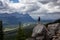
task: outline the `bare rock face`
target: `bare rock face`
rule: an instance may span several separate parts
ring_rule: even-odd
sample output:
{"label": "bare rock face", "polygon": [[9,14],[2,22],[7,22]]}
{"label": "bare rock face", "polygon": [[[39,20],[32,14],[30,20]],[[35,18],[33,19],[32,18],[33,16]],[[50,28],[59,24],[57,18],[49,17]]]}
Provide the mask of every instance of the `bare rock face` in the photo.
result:
{"label": "bare rock face", "polygon": [[43,40],[44,38],[44,36],[40,36],[35,38],[37,39],[35,40]]}
{"label": "bare rock face", "polygon": [[39,34],[44,30],[45,26],[41,24],[39,24],[36,26],[35,27],[33,30],[32,37],[34,37],[38,34]]}
{"label": "bare rock face", "polygon": [[59,40],[60,38],[59,36],[57,39],[54,39],[56,38],[52,36],[55,36],[60,33],[60,23],[55,23],[53,24],[49,24],[48,27],[48,31],[51,33],[48,33],[50,38],[54,38],[52,39],[54,40]]}
{"label": "bare rock face", "polygon": [[45,33],[46,35],[46,29],[45,25],[38,23],[40,24],[36,24],[38,25],[34,27],[36,28],[33,29],[32,37],[36,39],[34,40],[43,40],[44,38]]}
{"label": "bare rock face", "polygon": [[28,40],[36,40],[33,38],[27,38],[29,39],[25,39]]}
{"label": "bare rock face", "polygon": [[[47,28],[45,27],[45,25],[42,24],[37,24],[38,25],[33,28],[32,36],[33,38],[30,38],[30,40],[43,40],[44,39],[44,40],[50,40],[52,38],[52,40],[60,40],[60,23],[53,23],[53,24],[49,24],[47,25]],[[44,39],[46,37],[46,39]],[[47,31],[48,30],[48,32]],[[46,29],[47,29],[47,30]],[[29,39],[28,40],[29,40]]]}

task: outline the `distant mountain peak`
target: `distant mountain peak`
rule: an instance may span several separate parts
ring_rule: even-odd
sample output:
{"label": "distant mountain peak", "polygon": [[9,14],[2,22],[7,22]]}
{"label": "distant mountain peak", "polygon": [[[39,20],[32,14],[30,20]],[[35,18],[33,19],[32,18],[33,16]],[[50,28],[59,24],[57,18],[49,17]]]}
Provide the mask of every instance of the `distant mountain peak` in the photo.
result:
{"label": "distant mountain peak", "polygon": [[[3,24],[13,24],[11,25],[18,24],[20,22],[24,23],[31,22],[35,22],[35,20],[28,14],[22,14],[18,13],[14,12],[16,13],[12,13],[10,14],[6,13],[0,14],[0,20],[4,21],[3,22]],[[12,20],[12,21],[11,22],[11,20]]]}

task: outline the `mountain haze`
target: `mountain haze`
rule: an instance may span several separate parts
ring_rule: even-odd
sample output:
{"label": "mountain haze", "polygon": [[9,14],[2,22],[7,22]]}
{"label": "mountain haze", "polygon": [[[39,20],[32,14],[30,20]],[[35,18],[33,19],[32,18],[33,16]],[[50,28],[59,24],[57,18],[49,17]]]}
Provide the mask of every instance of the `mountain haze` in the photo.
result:
{"label": "mountain haze", "polygon": [[16,12],[14,13],[9,14],[7,13],[0,13],[0,20],[4,21],[3,22],[3,24],[18,24],[20,22],[24,23],[27,22],[34,22],[35,20],[30,16],[28,15],[30,14],[20,14]]}

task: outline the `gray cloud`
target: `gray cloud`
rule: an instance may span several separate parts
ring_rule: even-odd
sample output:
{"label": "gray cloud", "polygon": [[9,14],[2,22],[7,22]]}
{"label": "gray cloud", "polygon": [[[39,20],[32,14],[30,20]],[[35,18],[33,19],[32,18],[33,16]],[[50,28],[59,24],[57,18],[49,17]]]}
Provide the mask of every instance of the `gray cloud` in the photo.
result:
{"label": "gray cloud", "polygon": [[[18,2],[18,6],[16,3],[16,7],[14,4],[13,6],[11,2],[11,5],[10,2],[7,0],[6,2],[2,1],[2,2],[7,4],[3,4],[6,6],[3,6],[2,10],[0,6],[0,10],[1,14],[3,11],[9,13],[16,12],[29,13],[31,17],[32,16],[33,17],[34,16],[35,17],[39,16],[44,17],[46,13],[50,13],[54,14],[54,12],[60,12],[60,0],[21,0],[19,4]],[[50,16],[47,17],[50,18]],[[53,18],[55,17],[54,15]],[[34,15],[33,16],[33,14],[34,14]],[[36,16],[36,14],[37,14],[37,15]],[[47,15],[46,14],[46,16],[47,16]],[[56,17],[57,19],[57,16]],[[59,15],[59,17],[60,17],[60,16]]]}
{"label": "gray cloud", "polygon": [[[41,12],[42,13],[42,12],[56,12],[60,10],[60,3],[59,0],[34,0],[33,1],[31,0],[30,2],[29,0],[23,0],[21,1],[21,4],[23,4],[23,6],[21,6],[21,5],[19,6],[20,8],[18,8],[18,6],[16,6],[18,9],[14,9],[14,8],[12,8],[13,6],[12,7],[9,7],[10,3],[9,1],[6,1],[7,2],[7,4],[4,2],[3,3],[5,3],[4,5],[6,5],[3,9],[5,8],[7,10],[8,9],[10,11],[11,9],[13,9],[12,11],[14,10],[15,11],[19,12],[19,10],[23,12],[30,12],[31,13],[37,12],[38,13],[38,12]],[[1,6],[0,9],[1,9]],[[53,10],[53,9],[55,9]],[[46,10],[48,10],[46,11]],[[37,12],[37,11],[39,11]],[[21,6],[21,7],[20,6]]]}

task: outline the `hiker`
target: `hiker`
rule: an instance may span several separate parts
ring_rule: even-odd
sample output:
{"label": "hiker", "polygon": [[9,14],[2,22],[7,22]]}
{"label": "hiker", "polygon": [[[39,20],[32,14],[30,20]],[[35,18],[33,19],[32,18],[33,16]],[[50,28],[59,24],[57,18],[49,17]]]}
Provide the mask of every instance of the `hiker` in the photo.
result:
{"label": "hiker", "polygon": [[48,31],[45,26],[45,25],[40,23],[40,16],[38,19],[38,23],[33,29],[32,37],[36,39],[34,40],[48,40],[47,37],[48,39],[47,35],[47,31]]}

